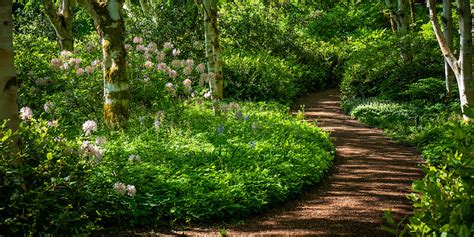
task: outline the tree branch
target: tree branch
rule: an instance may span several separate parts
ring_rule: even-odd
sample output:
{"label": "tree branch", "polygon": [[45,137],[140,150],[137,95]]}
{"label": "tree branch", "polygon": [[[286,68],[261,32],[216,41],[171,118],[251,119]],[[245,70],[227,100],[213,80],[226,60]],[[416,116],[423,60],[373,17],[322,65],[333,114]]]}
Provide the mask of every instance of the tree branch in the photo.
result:
{"label": "tree branch", "polygon": [[429,10],[430,16],[430,20],[432,24],[437,40],[444,57],[456,75],[456,78],[459,78],[460,70],[460,68],[457,60],[450,48],[442,32],[438,21],[436,8],[435,1],[433,0],[427,0],[427,6]]}

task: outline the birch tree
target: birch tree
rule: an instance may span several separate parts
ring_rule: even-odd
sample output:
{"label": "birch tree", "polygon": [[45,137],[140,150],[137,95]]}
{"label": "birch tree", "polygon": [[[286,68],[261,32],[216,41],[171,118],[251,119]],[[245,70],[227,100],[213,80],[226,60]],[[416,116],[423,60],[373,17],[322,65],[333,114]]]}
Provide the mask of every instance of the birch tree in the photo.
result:
{"label": "birch tree", "polygon": [[395,5],[394,0],[385,0],[386,6],[387,6],[392,30],[398,33],[400,38],[400,55],[403,61],[408,62],[411,60],[411,51],[409,47],[410,42],[407,36],[408,36],[410,25],[410,21],[409,8],[410,8],[408,0],[397,0]]}
{"label": "birch tree", "polygon": [[74,14],[73,10],[74,0],[61,0],[60,4],[57,8],[53,1],[54,0],[43,0],[45,12],[55,31],[58,39],[59,46],[63,50],[74,51],[73,25]]}
{"label": "birch tree", "polygon": [[211,93],[213,99],[218,100],[223,98],[223,77],[221,56],[221,52],[220,48],[218,27],[217,16],[217,0],[202,0],[202,3],[204,11],[204,17],[205,39],[206,51],[208,74],[211,75],[209,80],[209,84]]}
{"label": "birch tree", "polygon": [[18,109],[17,104],[17,95],[18,83],[14,67],[13,40],[12,4],[12,0],[1,0],[0,3],[0,77],[0,124],[4,120],[8,120],[8,127],[13,130],[16,130],[18,125],[18,117],[17,113]]}
{"label": "birch tree", "polygon": [[[452,0],[444,0],[443,3],[443,10],[441,20],[442,25],[443,29],[443,34],[446,40],[447,45],[452,52],[453,50],[453,30],[452,7]],[[450,67],[446,59],[445,62],[445,79],[446,91],[448,95],[452,92],[453,84],[455,79],[454,78],[454,73]]]}
{"label": "birch tree", "polygon": [[106,126],[112,129],[118,129],[124,127],[128,121],[129,113],[129,84],[126,72],[126,53],[124,45],[125,33],[124,20],[122,14],[123,0],[77,0],[81,4],[92,18],[94,22],[97,32],[100,36],[103,54],[103,69],[104,91],[104,117]]}
{"label": "birch tree", "polygon": [[442,32],[438,21],[438,17],[435,2],[434,0],[428,0],[427,4],[430,14],[430,19],[438,42],[443,55],[445,59],[453,71],[458,85],[461,108],[464,120],[469,122],[474,116],[474,111],[473,107],[474,99],[474,81],[472,75],[472,25],[471,20],[472,20],[470,3],[469,0],[456,0],[457,6],[458,20],[460,35],[460,41],[459,43],[460,47],[459,58],[456,58],[451,50],[445,37]]}

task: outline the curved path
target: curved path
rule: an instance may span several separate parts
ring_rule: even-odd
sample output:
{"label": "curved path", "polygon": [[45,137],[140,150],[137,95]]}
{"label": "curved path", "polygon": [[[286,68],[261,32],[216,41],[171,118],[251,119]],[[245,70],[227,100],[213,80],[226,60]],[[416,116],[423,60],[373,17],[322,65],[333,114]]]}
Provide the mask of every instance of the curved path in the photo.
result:
{"label": "curved path", "polygon": [[[299,109],[301,105],[305,105],[305,115],[308,120],[314,121],[322,128],[331,132],[331,137],[336,148],[336,158],[334,167],[326,180],[305,193],[297,200],[293,200],[282,206],[272,209],[261,215],[247,219],[241,226],[226,227],[227,236],[389,236],[379,228],[385,221],[383,217],[384,210],[391,209],[397,218],[410,213],[411,209],[410,201],[405,198],[409,194],[412,181],[421,177],[421,172],[417,165],[421,162],[415,150],[398,144],[386,137],[381,130],[369,128],[341,113],[339,95],[336,89],[308,95],[296,102],[294,109]],[[207,236],[218,236],[219,232],[214,229],[193,229],[185,231],[173,231],[178,235]]]}

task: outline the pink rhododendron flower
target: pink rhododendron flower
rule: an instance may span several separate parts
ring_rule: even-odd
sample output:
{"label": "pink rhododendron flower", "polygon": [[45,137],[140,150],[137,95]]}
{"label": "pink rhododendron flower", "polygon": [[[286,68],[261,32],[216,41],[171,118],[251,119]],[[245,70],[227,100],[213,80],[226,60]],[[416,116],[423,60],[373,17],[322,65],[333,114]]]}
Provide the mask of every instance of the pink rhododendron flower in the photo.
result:
{"label": "pink rhododendron flower", "polygon": [[91,64],[92,67],[96,67],[100,65],[101,63],[101,61],[99,60],[94,60]]}
{"label": "pink rhododendron flower", "polygon": [[192,83],[193,82],[189,79],[185,79],[183,82],[183,85],[186,87],[191,87]]}
{"label": "pink rhododendron flower", "polygon": [[137,45],[136,48],[137,51],[145,51],[145,47],[142,45]]}
{"label": "pink rhododendron flower", "polygon": [[72,52],[66,50],[62,50],[64,51],[61,51],[60,55],[62,56],[60,57],[67,58],[69,57],[72,56]]}
{"label": "pink rhododendron flower", "polygon": [[173,57],[174,56],[179,56],[181,52],[180,50],[175,48],[175,49],[172,50]]}
{"label": "pink rhododendron flower", "polygon": [[211,98],[211,94],[209,90],[208,93],[207,91],[204,95],[204,98],[208,99]]}
{"label": "pink rhododendron flower", "polygon": [[137,191],[134,185],[127,185],[126,188],[126,190],[129,196],[133,197],[135,196]]}
{"label": "pink rhododendron flower", "polygon": [[46,113],[47,112],[52,112],[55,106],[55,104],[53,102],[49,101],[47,101],[44,105],[43,107]]}
{"label": "pink rhododendron flower", "polygon": [[141,37],[134,37],[133,39],[133,43],[138,44],[142,43],[143,42],[143,38]]}
{"label": "pink rhododendron flower", "polygon": [[196,70],[201,73],[204,73],[205,69],[205,64],[203,63],[201,63],[196,66]]}
{"label": "pink rhododendron flower", "polygon": [[60,59],[54,58],[51,60],[51,63],[53,67],[54,68],[59,69],[63,63],[64,62]]}
{"label": "pink rhododendron flower", "polygon": [[146,61],[144,65],[145,67],[145,68],[149,69],[153,67],[153,63],[150,61]]}
{"label": "pink rhododendron flower", "polygon": [[163,46],[164,48],[168,49],[172,49],[174,47],[172,43],[170,42],[165,42]]}
{"label": "pink rhododendron flower", "polygon": [[192,72],[192,67],[188,66],[186,66],[183,70],[183,74],[188,75],[190,75]]}
{"label": "pink rhododendron flower", "polygon": [[182,66],[182,64],[180,60],[173,60],[171,63],[172,66],[176,68],[178,68]]}
{"label": "pink rhododendron flower", "polygon": [[170,92],[171,93],[175,91],[174,87],[172,83],[166,83],[165,86],[166,91]]}
{"label": "pink rhododendron flower", "polygon": [[169,72],[168,70],[168,75],[172,78],[176,78],[177,76],[177,72],[174,70],[170,70]]}
{"label": "pink rhododendron flower", "polygon": [[122,195],[126,195],[125,194],[127,190],[127,189],[126,185],[120,182],[116,182],[114,185],[114,187],[115,191]]}
{"label": "pink rhododendron flower", "polygon": [[80,68],[79,67],[76,71],[76,73],[78,76],[82,76],[84,73],[85,72],[84,69]]}
{"label": "pink rhododendron flower", "polygon": [[85,69],[85,70],[88,74],[92,74],[94,72],[95,68],[91,66],[87,66]]}
{"label": "pink rhododendron flower", "polygon": [[148,51],[153,53],[156,52],[157,48],[157,44],[153,42],[152,42],[148,44],[147,49]]}
{"label": "pink rhododendron flower", "polygon": [[86,136],[89,136],[92,130],[93,131],[97,131],[97,125],[95,121],[91,120],[87,120],[82,126],[83,130],[84,131]]}
{"label": "pink rhododendron flower", "polygon": [[158,62],[163,62],[166,56],[166,53],[162,51],[161,51],[157,53],[157,57],[156,57]]}
{"label": "pink rhododendron flower", "polygon": [[158,71],[167,71],[167,67],[166,63],[159,63],[156,68],[157,68]]}
{"label": "pink rhododendron flower", "polygon": [[22,120],[25,121],[31,120],[33,117],[33,113],[31,109],[32,108],[26,107],[22,107],[20,110],[20,115]]}

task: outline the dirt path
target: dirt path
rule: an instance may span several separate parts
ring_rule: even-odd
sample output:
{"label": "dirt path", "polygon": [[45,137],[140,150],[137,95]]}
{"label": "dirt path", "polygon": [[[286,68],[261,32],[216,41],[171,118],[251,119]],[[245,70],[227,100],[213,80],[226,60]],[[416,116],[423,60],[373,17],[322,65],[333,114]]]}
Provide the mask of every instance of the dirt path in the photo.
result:
{"label": "dirt path", "polygon": [[[420,160],[414,149],[408,148],[397,144],[385,136],[381,130],[368,128],[341,112],[338,91],[332,90],[306,96],[297,101],[294,109],[299,109],[301,104],[305,104],[305,115],[307,119],[317,121],[318,126],[330,131],[337,153],[334,168],[326,181],[310,190],[297,200],[293,200],[282,206],[271,210],[261,215],[246,220],[244,225],[226,228],[227,236],[388,236],[379,227],[384,224],[383,211],[391,209],[397,217],[410,213],[411,209],[410,203],[405,197],[410,191],[412,180],[420,178],[421,173],[417,166]],[[219,231],[210,229],[195,229],[190,231],[177,231],[173,233],[197,236],[219,236]]]}

